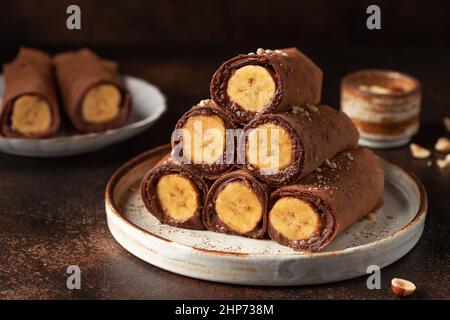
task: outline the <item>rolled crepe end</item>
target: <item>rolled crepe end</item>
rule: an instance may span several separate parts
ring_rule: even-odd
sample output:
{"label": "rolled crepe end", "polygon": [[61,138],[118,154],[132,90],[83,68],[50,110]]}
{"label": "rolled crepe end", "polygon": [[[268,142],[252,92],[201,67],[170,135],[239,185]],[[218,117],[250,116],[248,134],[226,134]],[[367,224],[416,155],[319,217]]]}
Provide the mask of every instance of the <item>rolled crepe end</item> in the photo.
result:
{"label": "rolled crepe end", "polygon": [[280,186],[294,183],[302,173],[302,166],[304,154],[303,149],[303,142],[300,136],[290,122],[278,114],[268,114],[259,116],[245,126],[244,131],[247,135],[245,141],[245,162],[241,166],[258,178],[272,186]]}
{"label": "rolled crepe end", "polygon": [[267,122],[254,127],[249,134],[246,147],[246,158],[249,165],[261,171],[276,172],[292,165],[294,160],[293,157],[294,142],[293,144],[292,130],[286,129],[286,127],[273,122]]}
{"label": "rolled crepe end", "polygon": [[172,155],[173,161],[198,172],[198,174],[207,179],[215,179],[232,169],[233,163],[227,160],[227,148],[234,148],[233,139],[227,139],[228,129],[234,129],[235,125],[227,112],[221,109],[211,100],[202,100],[200,103],[194,106],[183,115],[176,124],[174,135],[172,137]]}
{"label": "rolled crepe end", "polygon": [[320,214],[314,206],[307,201],[293,197],[283,197],[276,202],[270,211],[269,216],[269,220],[272,228],[288,239],[294,241],[307,240],[314,236],[316,236],[320,233],[322,222]]}
{"label": "rolled crepe end", "polygon": [[145,206],[149,211],[153,215],[162,223],[177,227],[189,229],[201,230],[205,228],[202,221],[201,214],[203,209],[203,205],[207,190],[207,186],[205,182],[193,172],[185,168],[181,167],[171,162],[167,156],[163,161],[148,172],[144,177],[141,183],[141,196]]}
{"label": "rolled crepe end", "polygon": [[82,105],[82,117],[85,122],[90,123],[103,123],[111,121],[116,118],[119,114],[122,98],[122,94],[116,85],[108,83],[100,83],[88,89],[83,98]]}
{"label": "rolled crepe end", "polygon": [[267,107],[273,98],[276,92],[276,83],[270,70],[263,66],[255,65],[246,65],[234,71],[227,84],[227,94],[231,102],[236,104],[239,107],[248,112],[258,112]]}
{"label": "rolled crepe end", "polygon": [[189,117],[182,127],[183,149],[183,155],[187,157],[191,162],[200,163],[204,162],[209,165],[221,160],[225,151],[226,131],[226,127],[222,118],[214,114],[203,115],[193,115]]}
{"label": "rolled crepe end", "polygon": [[203,217],[204,224],[209,230],[224,233],[245,236],[253,238],[261,238],[264,234],[266,230],[266,219],[268,200],[268,191],[265,186],[260,183],[244,171],[238,170],[225,175],[214,183],[207,195]]}
{"label": "rolled crepe end", "polygon": [[314,252],[319,251],[328,244],[335,230],[335,218],[332,211],[324,201],[313,194],[302,194],[289,191],[290,187],[284,187],[275,191],[272,195],[272,206],[269,212],[268,223],[268,231],[270,238],[278,242],[283,245],[288,246],[297,251],[308,252]]}
{"label": "rolled crepe end", "polygon": [[303,105],[307,103],[316,104],[320,102],[322,82],[322,71],[305,55],[295,48],[287,48],[276,50],[268,50],[258,49],[256,53],[241,54],[223,63],[214,74],[210,86],[211,97],[217,104],[231,113],[235,122],[244,125],[251,121],[255,115],[286,111],[293,105]]}
{"label": "rolled crepe end", "polygon": [[196,211],[197,212],[200,205],[199,200],[199,193],[197,188],[193,182],[188,178],[178,173],[167,174],[160,177],[156,185],[156,192],[157,200],[163,212],[173,221],[182,223],[193,217]]}
{"label": "rolled crepe end", "polygon": [[4,75],[5,89],[2,106],[0,109],[0,134],[6,137],[19,138],[47,138],[55,135],[60,126],[60,116],[58,107],[56,90],[52,74],[52,60],[50,56],[44,52],[39,50],[28,48],[21,48],[16,58],[11,62],[4,65]]}
{"label": "rolled crepe end", "polygon": [[12,129],[17,131],[24,135],[31,134],[42,134],[50,129],[52,122],[52,112],[48,102],[37,95],[22,95],[15,100],[12,107],[11,118],[11,123]]}

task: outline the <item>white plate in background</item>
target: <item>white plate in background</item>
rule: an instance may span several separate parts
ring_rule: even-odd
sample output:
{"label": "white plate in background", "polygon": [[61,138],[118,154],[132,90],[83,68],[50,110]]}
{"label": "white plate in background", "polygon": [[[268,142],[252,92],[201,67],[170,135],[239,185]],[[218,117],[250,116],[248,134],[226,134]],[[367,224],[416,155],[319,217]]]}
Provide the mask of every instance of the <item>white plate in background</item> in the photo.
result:
{"label": "white plate in background", "polygon": [[[0,151],[5,153],[23,156],[38,157],[53,157],[68,156],[96,151],[109,145],[123,141],[132,137],[140,133],[150,127],[166,110],[166,100],[164,96],[157,87],[149,83],[144,80],[129,76],[124,76],[123,79],[124,86],[130,91],[132,98],[132,111],[130,119],[124,126],[119,128],[97,133],[64,135],[64,132],[52,138],[40,139],[6,138],[0,136]],[[2,100],[5,87],[3,75],[0,75],[0,100]]]}

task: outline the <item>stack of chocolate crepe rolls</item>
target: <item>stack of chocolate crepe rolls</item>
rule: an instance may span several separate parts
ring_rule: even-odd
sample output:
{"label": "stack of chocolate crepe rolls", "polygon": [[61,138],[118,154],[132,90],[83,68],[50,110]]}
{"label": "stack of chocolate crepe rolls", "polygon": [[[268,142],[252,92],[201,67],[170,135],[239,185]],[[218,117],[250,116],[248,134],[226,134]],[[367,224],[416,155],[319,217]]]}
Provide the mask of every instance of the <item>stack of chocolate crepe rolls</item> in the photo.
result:
{"label": "stack of chocolate crepe rolls", "polygon": [[[315,252],[322,249],[344,230],[381,205],[384,185],[384,174],[372,152],[366,149],[357,149],[358,131],[345,114],[320,103],[322,83],[322,72],[312,61],[295,48],[276,50],[261,50],[245,55],[240,55],[226,62],[216,71],[211,82],[211,100],[204,100],[186,112],[177,123],[172,139],[172,152],[164,162],[147,173],[142,182],[141,189],[145,205],[161,222],[184,228],[201,229],[253,238],[267,237],[299,251]],[[178,167],[176,177],[186,179],[175,183],[173,167]],[[227,129],[240,129],[229,135]],[[216,134],[204,134],[210,129]],[[174,203],[181,210],[174,209]]]}

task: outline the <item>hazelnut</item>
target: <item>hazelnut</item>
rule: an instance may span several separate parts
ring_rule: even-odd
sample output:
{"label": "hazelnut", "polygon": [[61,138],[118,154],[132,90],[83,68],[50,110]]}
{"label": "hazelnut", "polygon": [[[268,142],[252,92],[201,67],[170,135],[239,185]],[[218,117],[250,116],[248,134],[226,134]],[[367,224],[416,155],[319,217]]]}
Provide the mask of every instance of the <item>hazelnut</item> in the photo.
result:
{"label": "hazelnut", "polygon": [[316,106],[309,103],[306,103],[307,108],[308,106],[309,111],[310,111],[314,113],[318,112],[319,110]]}
{"label": "hazelnut", "polygon": [[298,106],[292,106],[291,112],[294,114],[297,114],[302,111],[302,108]]}
{"label": "hazelnut", "polygon": [[347,152],[346,155],[349,160],[352,161],[354,160],[354,158],[350,152]]}
{"label": "hazelnut", "polygon": [[372,212],[368,214],[365,217],[365,219],[371,221],[375,221],[377,217],[377,214],[374,212]]}
{"label": "hazelnut", "polygon": [[259,48],[256,50],[256,54],[261,55],[265,53],[265,50],[261,48]]}
{"label": "hazelnut", "polygon": [[448,167],[449,165],[450,167],[450,154],[446,154],[448,155],[443,159],[438,159],[436,162],[440,169],[444,169]]}
{"label": "hazelnut", "polygon": [[210,103],[212,101],[209,99],[204,99],[200,101],[198,105],[200,106],[204,106]]}
{"label": "hazelnut", "polygon": [[327,160],[326,158],[325,163],[328,167],[332,169],[336,169],[337,168],[337,164],[335,162],[331,162],[328,158]]}
{"label": "hazelnut", "polygon": [[429,150],[414,143],[411,143],[410,146],[410,150],[413,157],[419,159],[423,159],[428,158],[431,154],[430,150]]}
{"label": "hazelnut", "polygon": [[450,132],[450,117],[445,117],[443,121],[447,131]]}
{"label": "hazelnut", "polygon": [[446,153],[449,153],[450,151],[450,141],[449,139],[445,137],[442,137],[438,139],[435,145],[435,149],[438,151]]}
{"label": "hazelnut", "polygon": [[394,295],[400,297],[405,297],[411,295],[415,292],[416,288],[416,286],[411,282],[410,281],[398,278],[393,278],[391,281],[391,289]]}

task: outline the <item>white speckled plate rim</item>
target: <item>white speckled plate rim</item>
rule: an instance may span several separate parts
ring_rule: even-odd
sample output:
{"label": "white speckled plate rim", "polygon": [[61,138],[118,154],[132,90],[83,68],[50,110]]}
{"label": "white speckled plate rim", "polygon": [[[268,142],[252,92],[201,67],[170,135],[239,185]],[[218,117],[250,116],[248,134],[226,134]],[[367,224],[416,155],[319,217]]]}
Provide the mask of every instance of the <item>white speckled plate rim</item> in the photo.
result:
{"label": "white speckled plate rim", "polygon": [[[142,236],[149,237],[154,237],[154,240],[165,244],[169,243],[184,250],[201,252],[214,255],[221,258],[227,258],[245,256],[250,255],[246,253],[225,252],[195,248],[166,239],[160,237],[160,236],[153,234],[134,224],[128,220],[120,213],[120,209],[116,206],[113,194],[114,189],[119,180],[132,168],[138,164],[168,148],[168,144],[148,151],[134,158],[117,170],[108,183],[105,194],[105,203],[111,213],[108,217],[126,225],[130,231],[136,232]],[[284,258],[307,259],[317,259],[328,256],[342,256],[354,253],[360,251],[370,250],[371,247],[391,241],[405,233],[410,229],[424,223],[427,210],[427,198],[425,190],[421,182],[410,170],[399,164],[393,161],[382,158],[385,161],[397,167],[409,176],[417,189],[419,199],[419,208],[414,218],[405,226],[394,233],[374,242],[369,243],[336,251],[309,253],[288,253],[280,255],[280,259]],[[273,256],[264,255],[250,254],[252,258],[263,259],[273,259]]]}

